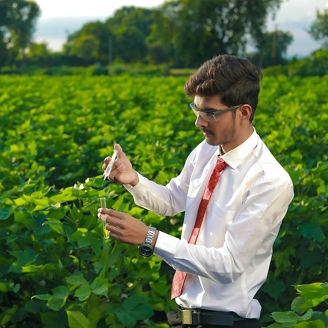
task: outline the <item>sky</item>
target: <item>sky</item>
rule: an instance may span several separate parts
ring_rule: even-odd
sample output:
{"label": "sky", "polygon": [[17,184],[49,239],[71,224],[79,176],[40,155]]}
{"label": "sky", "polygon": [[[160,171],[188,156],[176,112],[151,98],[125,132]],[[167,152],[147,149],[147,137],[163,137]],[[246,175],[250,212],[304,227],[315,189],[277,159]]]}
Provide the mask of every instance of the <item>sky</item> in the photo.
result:
{"label": "sky", "polygon": [[[134,6],[148,8],[155,7],[163,3],[163,0],[76,0],[35,0],[38,4],[41,10],[41,14],[37,22],[34,40],[38,42],[47,42],[50,49],[57,51],[62,49],[62,45],[66,41],[67,35],[79,30],[84,24],[90,21],[104,21],[109,17],[113,15],[115,11],[123,6]],[[317,10],[321,11],[328,7],[328,0],[285,0],[281,5],[274,20],[268,18],[267,30],[272,31],[276,28],[284,31],[288,31],[293,35],[294,39],[293,43],[289,46],[287,53],[288,57],[296,56],[301,57],[307,56],[313,51],[321,47],[322,42],[313,40],[306,31],[315,19]]]}

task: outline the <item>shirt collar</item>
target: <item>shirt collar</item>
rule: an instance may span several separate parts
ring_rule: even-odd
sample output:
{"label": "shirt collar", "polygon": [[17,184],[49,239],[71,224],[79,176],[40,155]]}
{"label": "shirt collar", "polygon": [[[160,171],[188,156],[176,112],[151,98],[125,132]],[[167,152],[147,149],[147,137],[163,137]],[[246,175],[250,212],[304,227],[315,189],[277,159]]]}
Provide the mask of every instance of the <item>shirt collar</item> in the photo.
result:
{"label": "shirt collar", "polygon": [[217,153],[222,156],[221,157],[228,165],[234,169],[236,169],[239,164],[248,156],[257,145],[258,143],[258,135],[256,132],[255,127],[254,130],[251,136],[241,144],[237,147],[226,153],[222,155],[221,154],[221,147],[218,147],[219,149]]}

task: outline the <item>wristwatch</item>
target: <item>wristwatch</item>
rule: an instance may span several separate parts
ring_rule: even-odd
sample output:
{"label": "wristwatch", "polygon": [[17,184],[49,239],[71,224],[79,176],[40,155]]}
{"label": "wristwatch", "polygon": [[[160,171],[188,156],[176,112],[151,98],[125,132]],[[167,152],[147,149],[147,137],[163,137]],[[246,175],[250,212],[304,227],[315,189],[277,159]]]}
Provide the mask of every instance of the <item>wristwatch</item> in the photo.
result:
{"label": "wristwatch", "polygon": [[152,255],[153,253],[153,245],[152,245],[154,237],[155,237],[156,230],[157,229],[151,226],[150,226],[148,231],[146,237],[145,241],[139,246],[139,253],[143,256],[148,257]]}

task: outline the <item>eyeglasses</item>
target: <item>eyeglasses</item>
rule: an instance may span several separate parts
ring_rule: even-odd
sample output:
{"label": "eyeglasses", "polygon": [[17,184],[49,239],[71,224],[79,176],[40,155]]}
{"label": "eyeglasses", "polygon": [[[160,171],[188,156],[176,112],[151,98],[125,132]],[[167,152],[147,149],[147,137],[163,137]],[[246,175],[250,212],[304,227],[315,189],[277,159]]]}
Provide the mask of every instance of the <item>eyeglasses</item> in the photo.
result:
{"label": "eyeglasses", "polygon": [[218,120],[220,116],[226,112],[231,111],[233,111],[237,109],[243,105],[238,105],[234,106],[221,110],[202,110],[196,107],[196,106],[193,101],[192,103],[191,101],[190,106],[196,116],[200,115],[202,119],[203,119],[208,122],[213,122]]}

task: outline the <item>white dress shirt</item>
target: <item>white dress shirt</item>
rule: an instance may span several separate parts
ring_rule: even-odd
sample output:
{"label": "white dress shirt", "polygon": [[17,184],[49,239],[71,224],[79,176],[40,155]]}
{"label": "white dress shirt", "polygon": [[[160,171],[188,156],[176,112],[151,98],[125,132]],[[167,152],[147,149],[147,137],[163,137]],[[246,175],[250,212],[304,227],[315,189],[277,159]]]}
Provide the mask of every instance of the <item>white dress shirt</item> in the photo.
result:
{"label": "white dress shirt", "polygon": [[220,156],[228,165],[223,171],[207,208],[196,245],[187,244],[195,222],[199,205],[206,185],[216,163],[217,156],[221,155],[219,146],[211,146],[204,141],[196,147],[188,157],[182,172],[165,186],[157,184],[139,175],[139,182],[135,187],[124,186],[132,193],[135,203],[162,216],[173,216],[178,213],[185,211],[181,240],[163,232],[159,233],[154,253],[175,269],[188,273],[181,296],[175,299],[180,306],[187,308],[201,308],[219,311],[233,311],[245,318],[260,318],[261,306],[254,296],[266,279],[272,254],[272,247],[283,218],[293,197],[293,184],[288,174],[277,161],[255,131],[243,144]]}

